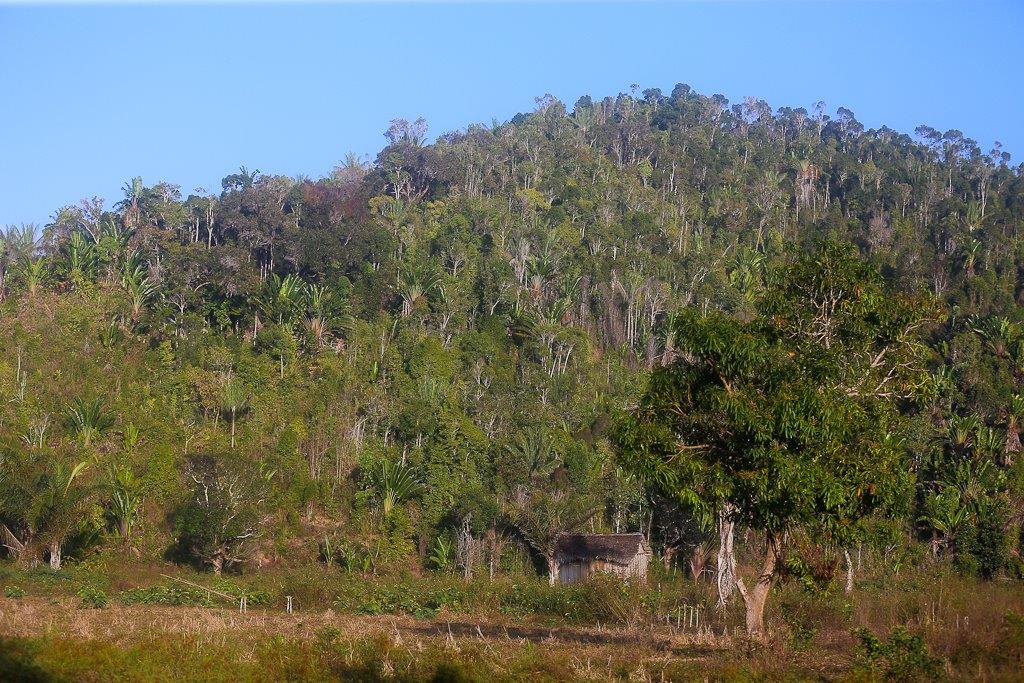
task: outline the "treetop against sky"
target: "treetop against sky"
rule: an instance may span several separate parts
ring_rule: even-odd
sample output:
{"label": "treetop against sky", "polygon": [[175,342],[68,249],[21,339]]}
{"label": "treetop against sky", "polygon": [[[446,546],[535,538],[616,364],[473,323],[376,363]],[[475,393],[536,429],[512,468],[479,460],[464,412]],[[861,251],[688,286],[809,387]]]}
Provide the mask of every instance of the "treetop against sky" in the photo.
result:
{"label": "treetop against sky", "polygon": [[166,179],[186,191],[217,188],[221,176],[240,165],[293,175],[322,176],[350,151],[373,158],[385,142],[381,134],[392,118],[427,118],[431,136],[531,110],[535,96],[551,93],[570,104],[582,95],[602,96],[629,91],[631,84],[670,91],[678,81],[737,102],[754,95],[777,107],[826,102],[831,111],[848,106],[868,128],[884,125],[909,133],[922,123],[940,130],[959,129],[988,149],[997,139],[1013,154],[1024,148],[1019,118],[1023,98],[1014,52],[1024,29],[1024,9],[1017,3],[848,2],[510,3],[220,3],[6,5],[0,1],[0,90],[7,105],[0,109],[0,223],[47,222],[57,208],[91,195],[115,201],[125,180],[138,175],[150,183]]}

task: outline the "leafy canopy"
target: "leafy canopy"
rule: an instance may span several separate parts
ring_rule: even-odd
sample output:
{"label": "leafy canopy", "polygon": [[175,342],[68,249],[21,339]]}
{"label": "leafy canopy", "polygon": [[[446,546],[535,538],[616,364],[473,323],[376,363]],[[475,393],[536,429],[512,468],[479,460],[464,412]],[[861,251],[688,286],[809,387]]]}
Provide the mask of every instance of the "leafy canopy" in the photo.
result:
{"label": "leafy canopy", "polygon": [[857,522],[874,510],[904,500],[908,480],[901,443],[903,422],[898,403],[913,398],[921,379],[923,348],[917,333],[926,318],[927,303],[886,290],[880,277],[842,246],[827,243],[771,273],[776,285],[759,303],[759,314],[748,322],[723,314],[683,310],[674,321],[673,329],[678,351],[675,361],[653,373],[647,390],[635,411],[620,422],[616,436],[626,464],[693,509],[706,524],[723,504],[731,504],[737,521],[777,536],[793,526],[809,527],[842,541],[855,533]]}

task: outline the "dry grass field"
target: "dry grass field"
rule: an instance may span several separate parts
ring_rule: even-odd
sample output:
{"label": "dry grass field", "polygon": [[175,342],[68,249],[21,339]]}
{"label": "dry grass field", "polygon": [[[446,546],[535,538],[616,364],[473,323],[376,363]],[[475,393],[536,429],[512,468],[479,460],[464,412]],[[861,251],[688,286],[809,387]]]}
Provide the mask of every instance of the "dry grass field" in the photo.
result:
{"label": "dry grass field", "polygon": [[[883,592],[866,581],[850,596],[835,591],[814,595],[791,583],[781,586],[770,609],[771,635],[765,642],[749,642],[741,633],[738,611],[714,614],[697,629],[679,617],[659,617],[669,594],[699,600],[691,582],[649,587],[643,593],[609,592],[609,584],[598,582],[571,592],[531,584],[418,582],[416,578],[331,576],[308,588],[301,601],[305,606],[288,615],[280,599],[282,589],[293,593],[301,577],[282,575],[262,578],[266,591],[247,586],[257,605],[242,613],[224,601],[195,605],[200,594],[172,594],[186,604],[167,604],[166,583],[146,568],[123,568],[117,581],[101,581],[106,572],[86,567],[58,576],[7,569],[0,579],[0,680],[59,681],[244,681],[389,680],[398,681],[639,680],[932,680],[1020,680],[1024,658],[1024,597],[1015,583],[966,580],[949,573],[904,573]],[[433,591],[448,597],[437,609],[425,609]],[[517,611],[506,608],[515,595],[526,606]],[[646,604],[632,611],[622,605]]]}
{"label": "dry grass field", "polygon": [[[225,679],[275,680],[282,671],[291,671],[289,657],[321,659],[329,652],[346,666],[365,665],[383,678],[412,676],[431,663],[450,665],[463,676],[483,675],[513,680],[527,674],[545,679],[607,680],[616,678],[651,679],[671,671],[698,670],[712,663],[720,666],[739,645],[732,636],[685,632],[673,627],[575,626],[551,627],[516,624],[514,620],[474,620],[453,614],[450,618],[421,619],[405,615],[365,616],[324,612],[286,614],[276,610],[250,609],[244,614],[228,608],[133,606],[111,605],[103,609],[80,609],[76,598],[3,600],[0,635],[38,644],[47,643],[70,659],[71,651],[80,648],[84,665],[89,647],[131,653],[129,659],[146,658],[140,653],[160,642],[162,648],[188,647],[187,660],[201,670],[201,661],[223,655]],[[117,669],[88,674],[72,667],[63,672],[93,680],[118,679]],[[280,656],[268,669],[267,648],[276,644]],[[57,655],[40,656],[60,675]],[[771,657],[755,657],[751,663],[761,660],[759,668],[769,665]],[[134,672],[143,680],[149,676],[142,670]]]}

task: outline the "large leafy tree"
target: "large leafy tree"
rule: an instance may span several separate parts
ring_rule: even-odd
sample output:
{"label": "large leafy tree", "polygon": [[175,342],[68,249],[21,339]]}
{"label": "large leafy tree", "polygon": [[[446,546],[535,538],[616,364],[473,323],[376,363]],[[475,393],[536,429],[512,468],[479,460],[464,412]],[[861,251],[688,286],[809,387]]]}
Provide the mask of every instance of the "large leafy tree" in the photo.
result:
{"label": "large leafy tree", "polygon": [[774,271],[772,293],[760,301],[760,314],[748,322],[720,313],[682,312],[675,321],[673,331],[678,355],[672,363],[654,372],[639,406],[619,426],[617,437],[624,461],[708,521],[721,510],[729,520],[759,531],[765,547],[753,585],[738,577],[735,582],[745,604],[747,630],[752,635],[762,634],[765,601],[779,574],[788,533],[801,528],[838,544],[849,543],[858,533],[858,523],[874,511],[904,500],[908,479],[900,437],[905,423],[897,403],[912,398],[921,378],[923,302],[886,290],[879,275],[840,246],[828,244]]}

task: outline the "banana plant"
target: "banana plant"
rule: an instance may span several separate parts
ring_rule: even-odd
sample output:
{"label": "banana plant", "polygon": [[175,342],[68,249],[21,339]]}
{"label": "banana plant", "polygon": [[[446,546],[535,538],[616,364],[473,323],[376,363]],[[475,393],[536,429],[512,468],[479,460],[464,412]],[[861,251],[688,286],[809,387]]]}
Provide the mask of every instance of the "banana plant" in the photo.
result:
{"label": "banana plant", "polygon": [[327,566],[333,566],[336,560],[336,550],[332,544],[330,536],[325,536],[322,545],[322,555]]}
{"label": "banana plant", "polygon": [[31,260],[37,253],[40,243],[37,225],[29,223],[18,226],[11,225],[4,229],[0,227],[0,241],[6,245],[8,257],[13,261]]}
{"label": "banana plant", "polygon": [[968,238],[963,246],[962,251],[963,266],[966,277],[969,279],[975,276],[976,270],[981,253],[981,242],[973,238]]}
{"label": "banana plant", "polygon": [[133,529],[140,517],[142,500],[140,486],[131,469],[124,465],[112,464],[108,470],[107,475],[107,485],[110,492],[110,496],[107,507],[107,513],[119,536],[125,543],[129,540]]}
{"label": "banana plant", "polygon": [[555,450],[547,431],[542,427],[537,426],[521,430],[510,444],[506,445],[505,450],[519,466],[524,469],[527,481],[547,479],[559,464],[558,455]]}
{"label": "banana plant", "polygon": [[980,204],[972,201],[968,203],[967,209],[962,219],[963,224],[970,236],[980,229],[984,218]]}
{"label": "banana plant", "polygon": [[352,322],[351,309],[347,301],[339,300],[325,285],[309,285],[305,291],[304,303],[305,313],[303,320],[303,324],[315,350],[322,349],[329,345],[333,337],[337,334],[351,329]]}
{"label": "banana plant", "polygon": [[1000,458],[1000,464],[1006,467],[1012,466],[1014,457],[1021,449],[1019,429],[1021,422],[1024,417],[1024,396],[1018,394],[1013,396],[1009,407],[1006,412],[1005,424],[1006,428],[1006,433]]}
{"label": "banana plant", "polygon": [[968,521],[970,513],[968,506],[964,504],[959,491],[951,486],[940,491],[929,494],[924,503],[924,513],[917,519],[933,529],[932,551],[934,555],[938,555],[938,550],[941,545],[950,546],[955,543],[957,532]]}
{"label": "banana plant", "polygon": [[34,298],[45,283],[47,272],[47,259],[43,257],[33,259],[28,259],[23,261],[20,269],[20,277],[30,298]]}
{"label": "banana plant", "polygon": [[945,438],[955,454],[963,456],[973,449],[980,423],[977,417],[972,415],[962,416],[953,415],[948,418]]}
{"label": "banana plant", "polygon": [[125,182],[122,187],[124,195],[124,199],[115,206],[123,211],[125,223],[131,226],[136,226],[139,221],[141,212],[140,205],[145,193],[145,189],[141,177],[134,177],[129,181]]}
{"label": "banana plant", "polygon": [[438,536],[436,539],[430,554],[428,560],[434,568],[442,571],[446,571],[450,569],[453,563],[454,555],[454,544],[443,536]]}
{"label": "banana plant", "polygon": [[1004,488],[1005,482],[1005,474],[995,466],[992,461],[984,458],[959,460],[942,482],[943,491],[956,491],[958,498],[970,511],[978,512],[989,498]]}
{"label": "banana plant", "polygon": [[120,223],[113,221],[108,221],[101,225],[99,236],[96,243],[96,249],[98,260],[105,267],[107,279],[111,281],[118,272],[129,270],[128,264],[133,260],[137,262],[137,256],[129,250],[129,243],[135,231],[130,228],[123,227]]}
{"label": "banana plant", "polygon": [[761,252],[745,248],[738,252],[732,269],[729,274],[730,283],[749,299],[753,300],[763,279],[767,260],[765,255]]}

